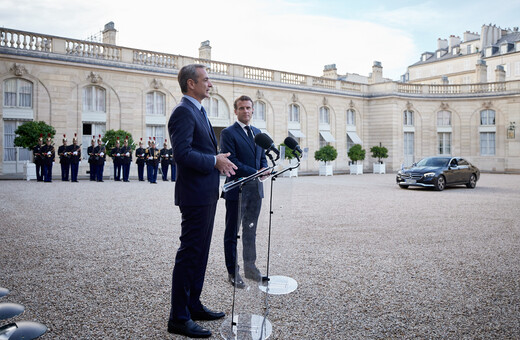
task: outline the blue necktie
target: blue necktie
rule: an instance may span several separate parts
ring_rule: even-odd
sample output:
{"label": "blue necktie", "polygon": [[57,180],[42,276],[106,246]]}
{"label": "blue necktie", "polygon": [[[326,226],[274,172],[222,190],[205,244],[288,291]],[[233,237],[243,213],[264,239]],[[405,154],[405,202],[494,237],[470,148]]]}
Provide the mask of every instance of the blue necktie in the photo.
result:
{"label": "blue necktie", "polygon": [[245,126],[246,131],[247,129],[247,134],[253,144],[254,144],[254,139],[250,126]]}
{"label": "blue necktie", "polygon": [[209,120],[207,116],[206,110],[205,110],[203,106],[201,106],[201,111],[204,117],[205,118],[209,128],[210,127],[211,127]]}

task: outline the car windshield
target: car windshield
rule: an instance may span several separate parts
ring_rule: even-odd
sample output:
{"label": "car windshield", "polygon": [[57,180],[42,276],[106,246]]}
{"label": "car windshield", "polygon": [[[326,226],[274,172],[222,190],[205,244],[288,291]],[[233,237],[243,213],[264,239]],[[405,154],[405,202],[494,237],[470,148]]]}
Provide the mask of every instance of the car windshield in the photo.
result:
{"label": "car windshield", "polygon": [[417,167],[443,167],[447,165],[450,160],[450,158],[438,158],[434,157],[436,158],[425,158],[420,161],[417,163]]}

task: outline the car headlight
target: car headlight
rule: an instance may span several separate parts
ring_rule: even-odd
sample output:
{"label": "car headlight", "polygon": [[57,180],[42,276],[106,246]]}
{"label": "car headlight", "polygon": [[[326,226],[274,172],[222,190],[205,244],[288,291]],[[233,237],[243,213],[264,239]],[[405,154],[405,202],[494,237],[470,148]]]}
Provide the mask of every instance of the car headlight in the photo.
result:
{"label": "car headlight", "polygon": [[402,171],[400,170],[398,170],[397,175],[402,175]]}
{"label": "car headlight", "polygon": [[435,173],[433,172],[427,172],[429,173],[425,173],[424,176],[425,177],[434,177],[435,175]]}

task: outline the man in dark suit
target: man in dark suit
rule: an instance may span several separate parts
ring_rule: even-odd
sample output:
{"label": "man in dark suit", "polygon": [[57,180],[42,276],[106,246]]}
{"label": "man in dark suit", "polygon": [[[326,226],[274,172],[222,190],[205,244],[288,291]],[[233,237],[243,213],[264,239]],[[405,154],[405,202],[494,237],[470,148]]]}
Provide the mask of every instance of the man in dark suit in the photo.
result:
{"label": "man in dark suit", "polygon": [[61,177],[62,181],[68,181],[69,179],[70,165],[70,154],[68,151],[69,147],[67,145],[67,139],[65,134],[64,133],[62,142],[63,142],[62,146],[58,146],[58,154],[60,159],[61,171]]}
{"label": "man in dark suit", "polygon": [[179,104],[174,108],[168,123],[168,129],[177,167],[177,181],[175,187],[175,204],[179,206],[182,217],[180,241],[180,246],[177,252],[172,275],[172,290],[171,309],[168,324],[168,332],[199,338],[211,337],[211,332],[197,324],[193,320],[214,320],[224,317],[225,313],[212,311],[203,305],[200,300],[208,258],[219,191],[219,173],[228,176],[234,175],[236,167],[228,158],[229,154],[217,154],[217,142],[213,129],[201,104],[202,100],[209,97],[209,91],[212,86],[204,65],[185,65],[179,72],[178,79],[181,90],[184,95]]}
{"label": "man in dark suit", "polygon": [[[241,206],[240,214],[241,218],[239,223],[239,188],[235,188],[221,195],[226,199],[226,225],[224,237],[224,243],[225,259],[229,282],[239,288],[244,288],[245,285],[238,271],[236,248],[240,221],[242,225],[242,235],[244,270],[245,277],[259,282],[262,276],[255,264],[256,258],[256,232],[263,194],[263,183],[256,179],[245,184],[242,189]],[[226,182],[251,175],[262,169],[268,167],[264,149],[254,143],[254,136],[262,131],[250,125],[253,113],[253,100],[247,96],[241,96],[234,101],[234,111],[237,117],[237,122],[222,131],[221,136],[221,152],[227,152],[231,154],[229,158],[238,168],[236,175],[227,178]]]}

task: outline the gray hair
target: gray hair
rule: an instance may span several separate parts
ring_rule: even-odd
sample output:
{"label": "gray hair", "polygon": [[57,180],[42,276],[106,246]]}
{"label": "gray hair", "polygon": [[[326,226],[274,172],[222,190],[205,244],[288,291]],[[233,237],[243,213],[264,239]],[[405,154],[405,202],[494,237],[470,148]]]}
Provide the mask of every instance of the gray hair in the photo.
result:
{"label": "gray hair", "polygon": [[196,83],[198,82],[198,78],[197,71],[198,68],[206,68],[206,66],[201,64],[188,64],[190,65],[183,66],[179,72],[178,77],[178,81],[181,88],[182,93],[184,94],[188,92],[188,87],[187,83],[189,79],[191,79]]}

